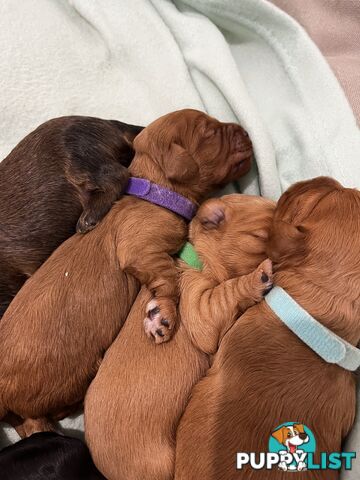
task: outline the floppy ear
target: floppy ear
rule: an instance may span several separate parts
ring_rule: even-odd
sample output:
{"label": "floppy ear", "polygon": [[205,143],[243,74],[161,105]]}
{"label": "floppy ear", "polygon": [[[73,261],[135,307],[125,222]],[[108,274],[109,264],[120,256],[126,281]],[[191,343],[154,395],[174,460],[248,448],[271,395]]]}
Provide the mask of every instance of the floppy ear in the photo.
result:
{"label": "floppy ear", "polygon": [[272,437],[276,439],[280,444],[284,444],[285,438],[284,439],[285,435],[286,427],[283,427],[277,430],[272,433]]}
{"label": "floppy ear", "polygon": [[269,237],[266,249],[267,254],[272,261],[276,263],[287,260],[291,258],[293,262],[302,260],[306,254],[306,233],[302,228],[288,223],[281,220],[274,220]]}
{"label": "floppy ear", "polygon": [[275,211],[267,249],[267,253],[272,260],[277,263],[286,260],[290,258],[294,261],[302,261],[306,253],[306,220],[318,203],[328,194],[343,187],[336,181],[327,177],[319,177],[312,180],[299,182],[288,189],[280,198]]}
{"label": "floppy ear", "polygon": [[198,165],[189,152],[177,143],[172,142],[167,153],[164,153],[163,160],[163,167],[165,175],[170,180],[179,183],[185,183],[197,179],[199,172]]}
{"label": "floppy ear", "polygon": [[339,190],[343,188],[340,183],[333,179],[328,177],[318,177],[313,179],[296,183],[287,190],[280,198],[276,207],[274,219],[280,219],[294,225],[300,226],[302,221],[306,219],[321,199],[334,190]]}
{"label": "floppy ear", "polygon": [[198,217],[201,224],[206,230],[216,229],[224,222],[225,218],[225,211],[224,204],[219,200],[214,199],[209,201],[209,202],[202,206],[198,214]]}

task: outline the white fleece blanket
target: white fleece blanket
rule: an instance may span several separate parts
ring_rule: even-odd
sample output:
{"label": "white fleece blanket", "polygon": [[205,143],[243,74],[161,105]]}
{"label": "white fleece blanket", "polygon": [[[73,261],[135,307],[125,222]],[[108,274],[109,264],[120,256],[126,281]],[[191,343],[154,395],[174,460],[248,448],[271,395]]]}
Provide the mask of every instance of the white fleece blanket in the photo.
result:
{"label": "white fleece blanket", "polygon": [[[265,0],[154,0],[28,0],[24,2],[1,0],[0,5],[0,109],[0,158],[4,157],[25,134],[47,119],[62,115],[78,114],[120,119],[132,123],[145,125],[158,116],[173,110],[188,107],[202,109],[222,120],[240,122],[248,131],[254,143],[257,165],[249,176],[241,182],[241,188],[248,193],[257,193],[276,199],[293,182],[319,175],[331,175],[347,186],[360,187],[360,136],[354,117],[340,86],[317,48],[297,23]],[[0,432],[0,441],[3,445],[10,440],[9,432]],[[79,425],[73,419],[68,422],[69,428],[79,430]]]}

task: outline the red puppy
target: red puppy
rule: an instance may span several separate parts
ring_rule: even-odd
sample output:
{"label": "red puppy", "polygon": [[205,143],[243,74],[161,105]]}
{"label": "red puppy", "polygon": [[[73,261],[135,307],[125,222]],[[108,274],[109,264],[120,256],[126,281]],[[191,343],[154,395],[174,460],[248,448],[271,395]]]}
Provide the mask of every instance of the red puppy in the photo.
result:
{"label": "red puppy", "polygon": [[[313,430],[317,443],[317,452],[341,452],[343,440],[353,424],[355,413],[355,379],[353,373],[335,364],[328,363],[310,348],[283,323],[266,302],[262,302],[246,311],[223,338],[213,364],[206,377],[193,390],[191,399],[182,418],[177,434],[175,480],[189,480],[288,479],[289,473],[276,470],[258,471],[246,466],[241,470],[236,470],[236,452],[268,452],[268,442],[273,431],[284,422],[300,422]],[[344,188],[334,180],[323,177],[293,185],[280,199],[275,212],[268,249],[269,256],[274,262],[275,274],[274,283],[285,290],[302,307],[323,325],[353,345],[357,345],[360,339],[360,305],[359,301],[360,281],[360,191]],[[301,472],[301,478],[312,480],[338,480],[339,472],[335,470]],[[300,444],[299,439],[292,439],[293,447]],[[288,432],[295,437],[300,433]]]}

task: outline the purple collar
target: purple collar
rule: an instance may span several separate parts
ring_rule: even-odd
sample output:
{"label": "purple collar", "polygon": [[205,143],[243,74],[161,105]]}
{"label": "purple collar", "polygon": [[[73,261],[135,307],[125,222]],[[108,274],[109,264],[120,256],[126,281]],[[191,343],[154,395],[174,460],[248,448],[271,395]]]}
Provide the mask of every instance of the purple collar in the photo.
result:
{"label": "purple collar", "polygon": [[190,221],[195,215],[198,207],[192,202],[183,196],[175,192],[143,178],[130,177],[128,185],[125,191],[126,194],[132,195],[160,206],[172,211]]}

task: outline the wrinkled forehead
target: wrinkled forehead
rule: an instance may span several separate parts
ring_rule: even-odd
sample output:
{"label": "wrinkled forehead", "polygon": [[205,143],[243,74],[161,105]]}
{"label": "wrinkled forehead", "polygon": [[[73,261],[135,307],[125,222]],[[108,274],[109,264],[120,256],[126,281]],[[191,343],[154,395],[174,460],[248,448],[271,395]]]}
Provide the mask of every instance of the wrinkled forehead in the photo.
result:
{"label": "wrinkled forehead", "polygon": [[262,220],[265,218],[272,217],[276,207],[276,203],[271,200],[261,197],[238,194],[234,194],[223,197],[223,201],[226,208],[228,209],[229,213],[232,212],[232,216],[245,222],[253,222],[257,219]]}
{"label": "wrinkled forehead", "polygon": [[167,114],[159,118],[150,124],[148,128],[152,130],[156,130],[161,129],[163,132],[173,136],[180,135],[178,136],[189,134],[192,132],[211,125],[220,124],[217,120],[200,111],[189,109],[184,109]]}
{"label": "wrinkled forehead", "polygon": [[254,195],[249,195],[237,193],[233,193],[235,194],[224,195],[221,199],[224,203],[235,208],[244,209],[252,209],[250,208],[258,209],[262,209],[267,207],[271,207],[275,208],[276,202],[266,198]]}

